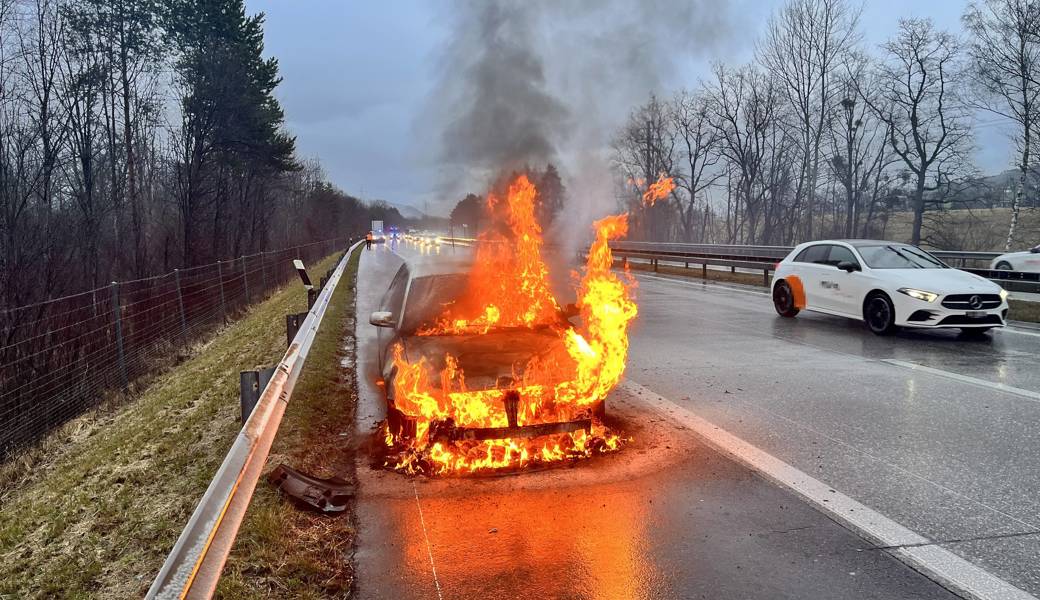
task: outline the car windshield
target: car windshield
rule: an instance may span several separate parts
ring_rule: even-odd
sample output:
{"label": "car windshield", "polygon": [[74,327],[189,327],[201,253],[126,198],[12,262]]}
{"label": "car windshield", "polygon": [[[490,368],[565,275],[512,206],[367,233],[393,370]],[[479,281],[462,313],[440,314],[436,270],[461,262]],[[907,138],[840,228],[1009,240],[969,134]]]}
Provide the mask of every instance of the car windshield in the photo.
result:
{"label": "car windshield", "polygon": [[[400,330],[406,333],[413,333],[417,330],[434,326],[446,317],[450,317],[452,308],[462,304],[468,288],[466,274],[448,274],[417,277],[411,281]],[[536,327],[551,325],[549,323],[542,323]],[[508,328],[492,328],[496,329],[510,329]]]}
{"label": "car windshield", "polygon": [[889,244],[887,245],[859,246],[857,249],[865,262],[871,269],[940,269],[949,267],[933,256],[914,246],[898,244]]}

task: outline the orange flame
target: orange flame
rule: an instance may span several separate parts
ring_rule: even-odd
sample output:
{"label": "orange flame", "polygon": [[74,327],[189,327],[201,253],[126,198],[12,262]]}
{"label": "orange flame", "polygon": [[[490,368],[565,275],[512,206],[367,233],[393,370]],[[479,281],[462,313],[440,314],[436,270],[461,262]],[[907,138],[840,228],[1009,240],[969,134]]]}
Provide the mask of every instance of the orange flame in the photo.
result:
{"label": "orange flame", "polygon": [[[393,454],[387,465],[406,472],[459,473],[523,467],[618,449],[622,440],[599,421],[598,414],[605,396],[618,384],[625,370],[628,347],[628,328],[638,309],[632,297],[635,281],[626,274],[625,281],[612,271],[613,259],[608,241],[627,234],[627,215],[610,216],[594,223],[595,237],[578,287],[577,302],[581,323],[575,327],[562,318],[560,304],[551,291],[548,269],[542,257],[543,238],[533,212],[538,191],[523,174],[510,185],[506,199],[488,196],[488,210],[506,225],[481,236],[473,268],[468,275],[466,293],[433,324],[419,330],[418,335],[488,335],[503,328],[532,332],[549,332],[556,341],[548,349],[512,367],[512,375],[489,386],[468,387],[465,374],[456,357],[446,353],[442,361],[425,357],[410,362],[400,345],[394,346],[393,408],[414,424],[414,431],[393,433],[388,426],[384,437]],[[527,438],[478,439],[474,437],[444,435],[445,429],[481,430],[581,421],[589,426]],[[515,400],[515,424],[505,405]]]}
{"label": "orange flame", "polygon": [[649,185],[648,189],[644,192],[643,196],[644,204],[648,206],[653,206],[659,200],[665,198],[675,189],[676,185],[672,177],[666,177],[665,174],[661,174],[656,182]]}

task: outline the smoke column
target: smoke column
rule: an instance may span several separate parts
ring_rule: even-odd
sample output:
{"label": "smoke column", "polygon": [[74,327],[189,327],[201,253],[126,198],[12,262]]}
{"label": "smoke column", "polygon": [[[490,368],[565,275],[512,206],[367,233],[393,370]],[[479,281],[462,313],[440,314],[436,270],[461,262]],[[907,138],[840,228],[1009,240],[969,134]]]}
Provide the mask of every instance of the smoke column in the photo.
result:
{"label": "smoke column", "polygon": [[436,164],[441,175],[436,197],[446,212],[468,192],[482,193],[499,174],[527,166],[543,168],[548,161],[558,165],[567,188],[568,203],[547,236],[550,241],[578,244],[587,238],[592,219],[617,209],[610,167],[610,139],[633,108],[646,101],[651,93],[667,94],[663,86],[692,85],[693,81],[673,82],[677,71],[728,41],[733,28],[728,3],[718,0],[646,0],[636,3],[619,0],[532,0],[524,2],[501,0],[460,0],[444,6],[452,35],[438,59],[438,81],[421,125],[436,130]]}

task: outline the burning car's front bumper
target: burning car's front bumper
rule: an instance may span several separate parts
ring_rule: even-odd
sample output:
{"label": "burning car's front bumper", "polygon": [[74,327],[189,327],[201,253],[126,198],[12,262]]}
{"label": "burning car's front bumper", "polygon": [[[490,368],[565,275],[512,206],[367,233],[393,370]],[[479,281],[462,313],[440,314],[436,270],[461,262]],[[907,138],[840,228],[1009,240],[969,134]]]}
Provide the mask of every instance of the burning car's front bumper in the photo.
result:
{"label": "burning car's front bumper", "polygon": [[[590,434],[594,421],[601,420],[605,413],[605,404],[601,401],[568,420],[529,423],[521,424],[518,416],[520,400],[520,394],[514,390],[507,390],[503,396],[502,403],[507,422],[505,426],[495,427],[476,427],[460,426],[451,418],[430,421],[428,440],[430,444],[437,442],[479,441],[514,438],[535,438],[549,435],[571,433],[582,430]],[[421,419],[398,410],[391,401],[388,411],[387,423],[391,434],[397,439],[414,439],[418,436],[417,425]]]}

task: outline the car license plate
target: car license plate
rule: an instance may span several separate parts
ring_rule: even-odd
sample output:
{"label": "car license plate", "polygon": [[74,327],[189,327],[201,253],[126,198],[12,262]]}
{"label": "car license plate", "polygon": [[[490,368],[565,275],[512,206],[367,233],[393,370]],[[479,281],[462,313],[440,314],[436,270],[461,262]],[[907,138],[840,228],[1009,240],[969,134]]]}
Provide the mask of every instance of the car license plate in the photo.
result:
{"label": "car license plate", "polygon": [[966,317],[975,318],[984,317],[987,313],[984,311],[967,311],[965,314]]}

